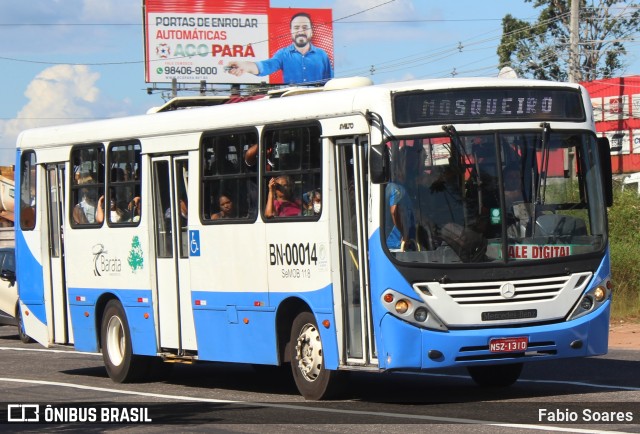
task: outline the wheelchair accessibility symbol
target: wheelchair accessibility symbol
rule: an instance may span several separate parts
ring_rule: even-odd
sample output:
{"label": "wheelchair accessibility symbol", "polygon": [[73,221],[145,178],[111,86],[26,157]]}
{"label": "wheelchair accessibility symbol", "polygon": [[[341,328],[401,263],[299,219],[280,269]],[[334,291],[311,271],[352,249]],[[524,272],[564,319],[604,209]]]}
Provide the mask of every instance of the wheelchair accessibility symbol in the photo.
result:
{"label": "wheelchair accessibility symbol", "polygon": [[189,230],[189,244],[190,256],[200,256],[200,247],[199,234],[199,230]]}

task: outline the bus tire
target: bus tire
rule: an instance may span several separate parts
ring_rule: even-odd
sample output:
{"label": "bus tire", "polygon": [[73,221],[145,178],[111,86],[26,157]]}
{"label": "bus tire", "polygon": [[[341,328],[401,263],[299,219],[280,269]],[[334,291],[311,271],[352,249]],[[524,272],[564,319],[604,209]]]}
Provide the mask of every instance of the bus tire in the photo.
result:
{"label": "bus tire", "polygon": [[148,373],[149,363],[149,358],[134,355],[132,351],[132,344],[129,326],[124,310],[120,302],[116,300],[110,300],[107,304],[105,308],[101,323],[101,340],[103,359],[109,377],[116,383],[123,383],[139,381]]}
{"label": "bus tire", "polygon": [[520,376],[523,367],[523,363],[512,363],[514,364],[482,366],[472,366],[467,368],[468,371],[472,379],[481,387],[506,387],[511,385],[517,381]]}
{"label": "bus tire", "polygon": [[16,310],[17,325],[18,335],[21,342],[26,343],[30,343],[34,341],[26,334],[23,321],[22,315],[19,306],[18,306]]}
{"label": "bus tire", "polygon": [[339,372],[325,369],[324,365],[322,341],[314,315],[310,312],[305,311],[298,314],[292,324],[290,347],[291,368],[296,387],[304,398],[310,400],[319,400],[334,397],[339,391],[340,383]]}

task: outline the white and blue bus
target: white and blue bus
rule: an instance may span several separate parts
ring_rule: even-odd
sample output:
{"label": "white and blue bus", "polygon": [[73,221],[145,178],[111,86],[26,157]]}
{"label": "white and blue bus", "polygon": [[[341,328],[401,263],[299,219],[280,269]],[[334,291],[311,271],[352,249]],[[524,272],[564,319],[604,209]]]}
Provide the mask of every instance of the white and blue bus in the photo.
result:
{"label": "white and blue bus", "polygon": [[372,85],[368,79],[336,79],[319,88],[274,93],[256,100],[24,131],[17,142],[16,254],[20,305],[26,333],[45,346],[67,344],[81,351],[102,352],[107,372],[116,383],[145,379],[171,362],[217,361],[290,367],[298,389],[306,399],[326,399],[338,390],[346,371],[420,371],[460,366],[480,385],[510,385],[519,378],[523,363],[606,354],[611,292],[606,208],[612,201],[608,142],[597,138],[589,95],[580,85],[515,79],[465,78]]}

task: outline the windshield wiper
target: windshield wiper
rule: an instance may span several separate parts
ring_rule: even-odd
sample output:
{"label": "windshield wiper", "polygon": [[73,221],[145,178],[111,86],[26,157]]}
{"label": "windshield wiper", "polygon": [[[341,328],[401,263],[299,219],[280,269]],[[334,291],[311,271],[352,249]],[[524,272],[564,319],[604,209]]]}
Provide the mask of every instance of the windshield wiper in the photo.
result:
{"label": "windshield wiper", "polygon": [[471,173],[475,180],[477,186],[478,196],[478,211],[482,210],[483,205],[482,194],[482,181],[480,176],[479,163],[476,155],[473,162],[467,152],[457,131],[453,125],[443,125],[442,128],[450,138],[454,147],[459,155],[462,155],[466,165],[472,168]]}
{"label": "windshield wiper", "polygon": [[[549,149],[550,123],[544,122],[539,125],[543,128],[542,132],[541,153],[541,166],[539,171],[534,193],[533,204],[533,216],[538,216],[538,207],[542,205],[546,192],[546,181],[549,163]],[[538,225],[534,225],[534,237],[535,235],[535,227]]]}

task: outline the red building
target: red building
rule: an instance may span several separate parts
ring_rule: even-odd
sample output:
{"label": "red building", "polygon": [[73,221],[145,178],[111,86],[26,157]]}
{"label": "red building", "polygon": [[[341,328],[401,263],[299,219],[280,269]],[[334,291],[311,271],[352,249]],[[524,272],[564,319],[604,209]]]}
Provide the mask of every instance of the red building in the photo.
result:
{"label": "red building", "polygon": [[593,106],[597,132],[609,138],[611,147],[612,167],[614,173],[640,172],[640,75],[598,80],[590,82],[581,83],[589,92]]}

